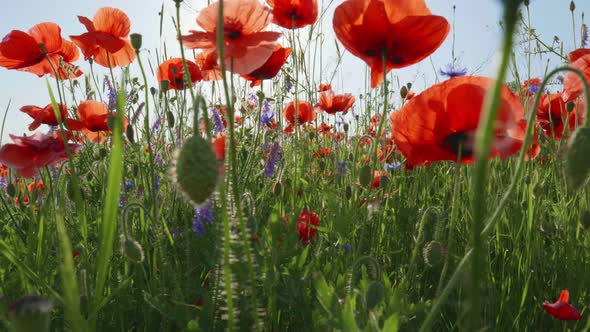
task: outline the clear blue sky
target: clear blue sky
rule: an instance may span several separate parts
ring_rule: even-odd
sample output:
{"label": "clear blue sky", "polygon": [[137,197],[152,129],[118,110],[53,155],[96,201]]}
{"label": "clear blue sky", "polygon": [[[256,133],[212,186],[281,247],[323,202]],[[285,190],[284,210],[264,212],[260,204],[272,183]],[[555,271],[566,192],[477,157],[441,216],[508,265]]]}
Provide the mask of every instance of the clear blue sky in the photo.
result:
{"label": "clear blue sky", "polygon": [[[85,29],[77,20],[76,15],[92,17],[98,8],[105,6],[117,7],[126,12],[131,19],[133,32],[140,32],[144,37],[144,48],[152,51],[161,47],[165,41],[170,56],[179,55],[179,50],[175,39],[171,17],[175,3],[170,0],[85,0],[29,0],[25,1],[5,1],[0,22],[0,36],[5,36],[11,29],[27,30],[36,23],[51,21],[61,25],[63,37],[84,33]],[[499,22],[501,13],[500,0],[426,0],[432,13],[444,16],[451,22],[453,13],[453,5],[456,5],[456,35],[455,50],[460,64],[468,68],[470,74],[493,75],[493,58],[499,42],[500,32]],[[23,134],[31,119],[17,110],[22,106],[30,104],[44,106],[49,100],[44,80],[28,73],[0,69],[0,110],[4,111],[8,101],[12,100],[2,141],[6,142],[8,133]],[[574,48],[569,0],[531,0],[531,18],[533,26],[545,42],[550,43],[555,35],[562,39],[566,53]],[[444,44],[432,57],[412,67],[394,72],[402,83],[413,81],[417,93],[435,81],[435,70],[451,61],[452,32]],[[346,53],[333,82],[336,90],[361,94],[364,89],[363,80],[366,64]],[[326,35],[323,50],[324,69],[321,79],[325,82],[334,66],[335,52],[331,22],[333,10],[340,0],[335,0],[323,19],[323,31]],[[195,21],[197,10],[207,4],[206,0],[185,0],[182,8],[183,32],[197,28]],[[590,13],[590,0],[577,0],[576,21],[580,25],[582,12]],[[542,75],[548,62],[546,57],[544,62],[535,61],[532,76]],[[164,33],[161,41],[159,37],[160,10],[164,2]],[[554,57],[550,57],[549,69],[562,64]],[[89,71],[88,65],[81,60],[77,63],[85,71]],[[578,44],[581,36],[577,30]],[[525,60],[519,60],[519,65],[523,65]]]}

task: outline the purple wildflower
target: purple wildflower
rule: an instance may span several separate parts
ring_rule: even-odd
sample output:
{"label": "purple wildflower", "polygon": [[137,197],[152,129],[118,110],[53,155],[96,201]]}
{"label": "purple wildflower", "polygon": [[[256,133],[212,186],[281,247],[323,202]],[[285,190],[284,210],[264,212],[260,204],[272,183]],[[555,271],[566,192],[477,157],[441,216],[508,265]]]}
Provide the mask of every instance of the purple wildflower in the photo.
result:
{"label": "purple wildflower", "polygon": [[157,152],[155,159],[155,161],[159,166],[163,165],[163,161],[162,157],[161,152]]}
{"label": "purple wildflower", "polygon": [[293,83],[290,77],[287,76],[285,84],[285,88],[287,93],[290,93],[292,88],[293,88]]}
{"label": "purple wildflower", "polygon": [[343,248],[345,251],[349,251],[351,249],[351,245],[349,244],[345,244],[343,247]]}
{"label": "purple wildflower", "polygon": [[127,190],[131,190],[135,188],[135,184],[134,181],[130,180],[126,180],[125,183],[125,189]]}
{"label": "purple wildflower", "polygon": [[218,111],[216,109],[212,109],[211,112],[211,116],[213,121],[214,127],[214,133],[219,133],[223,132],[224,128],[224,126],[221,118]]}
{"label": "purple wildflower", "polygon": [[162,118],[158,118],[154,123],[151,128],[152,135],[153,134],[154,134],[159,130],[161,126]]}
{"label": "purple wildflower", "polygon": [[254,109],[258,107],[258,99],[256,95],[251,93],[249,95],[248,93],[247,102],[248,100],[251,104],[252,105],[251,108]]}
{"label": "purple wildflower", "polygon": [[337,177],[343,177],[346,175],[347,171],[347,162],[345,161],[336,161],[337,165],[336,173]]}
{"label": "purple wildflower", "polygon": [[117,94],[114,88],[109,79],[105,77],[105,81],[107,86],[108,92],[108,108],[110,111],[114,111],[116,109],[117,105]]}
{"label": "purple wildflower", "polygon": [[214,220],[214,208],[212,200],[208,199],[201,207],[195,208],[193,217],[192,222],[192,228],[197,237],[201,237],[205,235],[205,229],[204,224],[211,224]]}
{"label": "purple wildflower", "polygon": [[439,74],[448,78],[458,77],[463,76],[467,74],[467,68],[455,66],[455,64],[449,63],[445,66],[444,71],[443,68],[439,69]]}
{"label": "purple wildflower", "polygon": [[402,163],[400,162],[395,162],[391,164],[386,164],[386,170],[391,172],[393,171],[400,170],[402,166]]}
{"label": "purple wildflower", "polygon": [[586,24],[582,24],[581,28],[582,48],[586,48],[588,44],[589,38],[588,27]]}
{"label": "purple wildflower", "polygon": [[280,161],[281,157],[281,149],[279,144],[278,141],[275,141],[271,148],[271,150],[264,169],[264,173],[267,178],[271,178],[274,177],[275,173],[275,169],[278,162]]}

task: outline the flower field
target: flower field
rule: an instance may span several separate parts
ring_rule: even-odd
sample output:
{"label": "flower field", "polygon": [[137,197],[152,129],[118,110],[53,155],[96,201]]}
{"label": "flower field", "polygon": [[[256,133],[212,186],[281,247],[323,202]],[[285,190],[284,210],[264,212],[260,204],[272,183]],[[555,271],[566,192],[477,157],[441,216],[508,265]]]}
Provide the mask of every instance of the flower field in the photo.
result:
{"label": "flower field", "polygon": [[[160,48],[153,50],[145,44],[149,37],[134,29],[134,17],[112,4],[83,14],[66,12],[70,21],[78,21],[77,30],[64,29],[61,21],[41,21],[31,27],[0,31],[0,75],[32,76],[44,90],[45,103],[14,105],[10,96],[0,96],[6,106],[0,138],[0,331],[588,331],[590,327],[590,122],[590,43],[583,10],[590,10],[587,3],[556,2],[551,9],[569,14],[568,35],[550,36],[539,33],[530,20],[542,3],[525,0],[488,0],[500,8],[496,57],[487,74],[463,66],[456,45],[455,4],[452,17],[435,12],[426,0],[221,0],[165,0],[159,13]],[[348,70],[345,59],[357,59],[364,74],[346,81],[337,73]],[[441,63],[433,56],[452,41],[451,59]],[[17,114],[29,118],[24,134],[16,129]],[[191,22],[180,13],[196,6]],[[175,38],[164,40],[162,30],[172,31]],[[398,73],[415,70],[413,81]],[[417,68],[429,70],[421,83]],[[351,86],[363,86],[359,94]]]}

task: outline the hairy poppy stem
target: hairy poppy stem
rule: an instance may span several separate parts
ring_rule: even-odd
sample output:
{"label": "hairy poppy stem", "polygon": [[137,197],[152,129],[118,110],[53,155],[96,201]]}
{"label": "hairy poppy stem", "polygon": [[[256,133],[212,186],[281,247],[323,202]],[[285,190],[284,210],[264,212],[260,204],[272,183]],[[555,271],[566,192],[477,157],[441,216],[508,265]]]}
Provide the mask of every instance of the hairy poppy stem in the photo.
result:
{"label": "hairy poppy stem", "polygon": [[504,18],[505,26],[500,66],[492,89],[487,91],[484,103],[484,109],[476,132],[475,145],[475,154],[476,164],[473,172],[472,189],[472,214],[473,218],[472,229],[472,239],[471,243],[474,252],[471,270],[471,283],[469,289],[469,313],[468,330],[477,331],[481,321],[481,289],[480,285],[485,269],[484,245],[481,235],[484,223],[486,205],[485,190],[488,166],[487,160],[490,153],[494,138],[494,129],[498,111],[500,107],[501,93],[509,65],[513,46],[514,34],[518,18],[518,8],[520,4],[519,0],[505,1],[504,12]]}
{"label": "hairy poppy stem", "polygon": [[[250,295],[251,311],[254,323],[255,332],[260,330],[256,292],[253,288],[257,285],[254,274],[253,261],[251,254],[247,231],[240,202],[239,185],[237,169],[234,110],[233,95],[231,99],[230,96],[227,81],[225,62],[224,43],[224,19],[223,15],[224,1],[219,1],[219,8],[217,26],[217,45],[225,97],[228,108],[227,114],[227,121],[229,129],[229,153],[229,172],[232,180],[228,182],[228,190],[233,196],[233,201],[240,228],[240,232],[245,259],[247,264],[250,284],[252,290]],[[229,328],[231,331],[234,327],[233,316],[231,305],[231,287],[229,251],[230,234],[229,233],[228,206],[224,206],[224,256],[225,262],[224,266],[225,284],[227,294],[228,306]],[[233,57],[231,63],[231,72],[233,75]],[[222,191],[222,201],[227,199]]]}
{"label": "hairy poppy stem", "polygon": [[384,77],[382,85],[383,106],[383,110],[381,116],[379,120],[379,124],[375,139],[375,143],[373,147],[373,151],[371,155],[375,157],[374,165],[376,166],[379,162],[378,153],[378,148],[381,143],[381,135],[383,130],[384,122],[386,118],[388,105],[388,89],[387,72],[386,55],[387,57],[386,51],[383,51],[382,58]]}

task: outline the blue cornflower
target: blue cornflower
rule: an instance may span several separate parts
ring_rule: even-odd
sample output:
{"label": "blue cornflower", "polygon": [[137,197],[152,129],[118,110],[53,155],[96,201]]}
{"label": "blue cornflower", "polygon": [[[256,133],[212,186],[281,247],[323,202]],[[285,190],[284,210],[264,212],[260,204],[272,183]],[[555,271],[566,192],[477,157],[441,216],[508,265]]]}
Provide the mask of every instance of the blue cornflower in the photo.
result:
{"label": "blue cornflower", "polygon": [[251,104],[251,108],[253,109],[258,107],[258,98],[255,94],[251,93],[249,93],[247,99]]}
{"label": "blue cornflower", "polygon": [[290,77],[287,76],[286,80],[285,87],[287,93],[291,92],[291,90],[293,87],[293,83]]}
{"label": "blue cornflower", "polygon": [[125,183],[125,188],[126,190],[130,190],[134,189],[135,185],[134,181],[130,180],[126,180]]}
{"label": "blue cornflower", "polygon": [[223,132],[224,128],[224,126],[221,118],[217,110],[216,109],[212,109],[211,112],[211,116],[213,121],[214,127],[214,131],[215,133],[219,133]]}
{"label": "blue cornflower", "polygon": [[201,237],[205,235],[205,224],[211,224],[214,220],[214,209],[212,200],[208,199],[201,207],[195,208],[192,221],[192,226],[193,232],[197,235],[195,236]]}
{"label": "blue cornflower", "polygon": [[393,171],[400,170],[402,166],[402,163],[400,162],[395,162],[391,164],[386,164],[386,169],[391,172]]}
{"label": "blue cornflower", "polygon": [[117,105],[117,94],[113,86],[110,81],[107,77],[105,77],[105,81],[107,86],[108,92],[108,109],[112,111],[116,109]]}
{"label": "blue cornflower", "polygon": [[159,166],[163,165],[163,161],[162,157],[161,152],[157,152],[155,159],[155,161]]}
{"label": "blue cornflower", "polygon": [[261,123],[265,124],[263,125],[271,126],[271,122],[275,115],[275,114],[272,110],[272,106],[268,100],[264,100],[262,107],[261,118]]}
{"label": "blue cornflower", "polygon": [[445,67],[443,71],[443,68],[439,69],[439,74],[446,77],[450,78],[463,76],[467,74],[468,71],[467,68],[463,68],[456,66],[452,63],[448,63]]}
{"label": "blue cornflower", "polygon": [[151,130],[152,134],[156,133],[160,128],[161,126],[162,118],[158,118],[154,123],[151,128]]}
{"label": "blue cornflower", "polygon": [[343,177],[346,175],[347,171],[347,162],[345,161],[336,161],[337,165],[336,173],[337,177]]}
{"label": "blue cornflower", "polygon": [[119,198],[119,208],[123,208],[125,206],[126,202],[125,198],[123,194],[121,194]]}
{"label": "blue cornflower", "polygon": [[264,169],[264,173],[266,177],[270,178],[274,177],[276,165],[280,161],[281,157],[281,148],[278,142],[279,141],[275,141],[271,148],[271,150]]}
{"label": "blue cornflower", "polygon": [[345,244],[343,247],[343,248],[345,251],[349,251],[351,249],[351,245],[349,244]]}

